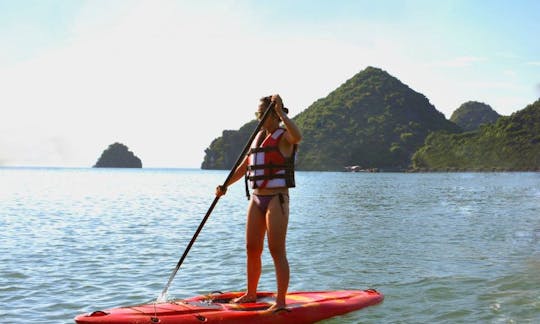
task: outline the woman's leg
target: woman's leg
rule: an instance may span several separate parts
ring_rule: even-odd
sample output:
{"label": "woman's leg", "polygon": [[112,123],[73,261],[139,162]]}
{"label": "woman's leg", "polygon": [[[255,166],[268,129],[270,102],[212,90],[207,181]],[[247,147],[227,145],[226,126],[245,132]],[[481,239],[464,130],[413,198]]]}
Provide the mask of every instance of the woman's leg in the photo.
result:
{"label": "woman's leg", "polygon": [[246,245],[247,261],[246,265],[247,277],[247,290],[244,296],[242,296],[232,301],[237,303],[248,302],[252,302],[256,300],[258,284],[262,269],[261,258],[264,245],[264,239],[266,228],[265,218],[258,207],[253,201],[253,199],[249,202],[246,229]]}
{"label": "woman's leg", "polygon": [[286,236],[288,224],[289,210],[289,200],[287,195],[282,195],[283,199],[283,204],[280,200],[280,196],[276,196],[270,203],[266,216],[266,224],[268,236],[268,246],[273,259],[276,273],[277,289],[276,305],[275,305],[270,309],[273,310],[285,307],[285,298],[287,293],[289,282],[289,266],[286,254]]}

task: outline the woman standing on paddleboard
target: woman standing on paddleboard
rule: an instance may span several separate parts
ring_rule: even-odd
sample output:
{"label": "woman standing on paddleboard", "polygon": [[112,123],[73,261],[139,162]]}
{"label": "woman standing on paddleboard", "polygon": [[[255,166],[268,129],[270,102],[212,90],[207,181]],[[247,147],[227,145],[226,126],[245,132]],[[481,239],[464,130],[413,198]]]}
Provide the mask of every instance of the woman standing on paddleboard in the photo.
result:
{"label": "woman standing on paddleboard", "polygon": [[[216,195],[220,196],[225,194],[228,187],[245,176],[253,191],[248,207],[246,229],[247,269],[247,289],[246,294],[232,301],[236,303],[255,302],[257,294],[257,288],[262,268],[261,258],[263,250],[265,234],[268,234],[268,246],[275,266],[277,286],[276,304],[271,307],[268,311],[276,311],[285,308],[286,304],[285,299],[289,282],[289,266],[286,254],[286,236],[289,213],[289,201],[288,188],[295,186],[294,175],[294,158],[297,144],[301,141],[302,137],[298,128],[295,124],[287,115],[288,110],[284,108],[281,96],[277,95],[261,98],[256,115],[260,121],[265,111],[273,103],[268,117],[264,120],[261,131],[257,134],[248,153],[225,186],[217,186]],[[283,127],[279,126],[282,121]]]}

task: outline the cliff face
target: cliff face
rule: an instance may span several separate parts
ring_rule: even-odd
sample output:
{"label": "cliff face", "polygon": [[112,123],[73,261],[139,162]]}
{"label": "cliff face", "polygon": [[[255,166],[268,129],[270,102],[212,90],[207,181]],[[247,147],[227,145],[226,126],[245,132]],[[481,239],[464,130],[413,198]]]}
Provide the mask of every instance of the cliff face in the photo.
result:
{"label": "cliff face", "polygon": [[253,120],[242,126],[238,131],[232,130],[224,130],[221,137],[215,139],[205,151],[205,156],[201,166],[202,169],[231,169],[253,131],[254,131],[258,124],[257,120]]}
{"label": "cliff face", "polygon": [[96,163],[93,167],[98,168],[142,168],[142,162],[133,152],[129,151],[128,147],[123,144],[119,143],[114,143],[109,146],[102,154]]}

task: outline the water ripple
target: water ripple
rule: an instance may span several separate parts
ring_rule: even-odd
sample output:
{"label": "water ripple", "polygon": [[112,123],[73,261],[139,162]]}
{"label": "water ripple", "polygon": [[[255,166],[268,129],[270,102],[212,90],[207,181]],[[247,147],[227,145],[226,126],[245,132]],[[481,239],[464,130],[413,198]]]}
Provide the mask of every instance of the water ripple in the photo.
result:
{"label": "water ripple", "polygon": [[[540,175],[531,173],[491,174],[368,174],[298,172],[298,187],[291,191],[291,212],[288,240],[288,254],[291,267],[291,290],[375,288],[387,295],[382,305],[327,321],[327,323],[534,322],[540,318],[540,243],[539,201]],[[212,191],[226,176],[226,172],[187,170],[4,169],[0,169],[0,183],[10,186],[1,188],[0,247],[0,317],[7,323],[45,322],[52,323],[71,323],[76,314],[122,305],[143,303],[157,297],[212,201]],[[182,298],[215,290],[242,290],[245,286],[244,228],[246,202],[241,185],[231,187],[227,196],[221,199],[170,287],[170,297]],[[260,290],[275,290],[273,267],[269,253],[265,249]]]}

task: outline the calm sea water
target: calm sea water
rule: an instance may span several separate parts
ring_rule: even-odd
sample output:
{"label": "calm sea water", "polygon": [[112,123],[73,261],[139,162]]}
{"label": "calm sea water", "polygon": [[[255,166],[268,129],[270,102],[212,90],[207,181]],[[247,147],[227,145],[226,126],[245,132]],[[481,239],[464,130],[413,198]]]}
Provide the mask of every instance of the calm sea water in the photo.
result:
{"label": "calm sea water", "polygon": [[[370,174],[299,172],[297,178],[298,188],[291,190],[291,214],[287,249],[292,272],[290,290],[310,290],[354,288],[377,288],[387,297],[383,304],[330,320],[326,323],[540,323],[540,173]],[[6,323],[71,323],[74,315],[95,310],[150,301],[157,297],[211,203],[215,186],[223,182],[228,172],[217,171],[148,169],[136,170],[17,168],[0,168],[0,318]],[[221,199],[170,288],[170,297],[182,298],[217,290],[244,290],[244,229],[246,200],[242,183],[238,183]],[[260,290],[275,290],[272,262],[266,249]]]}

